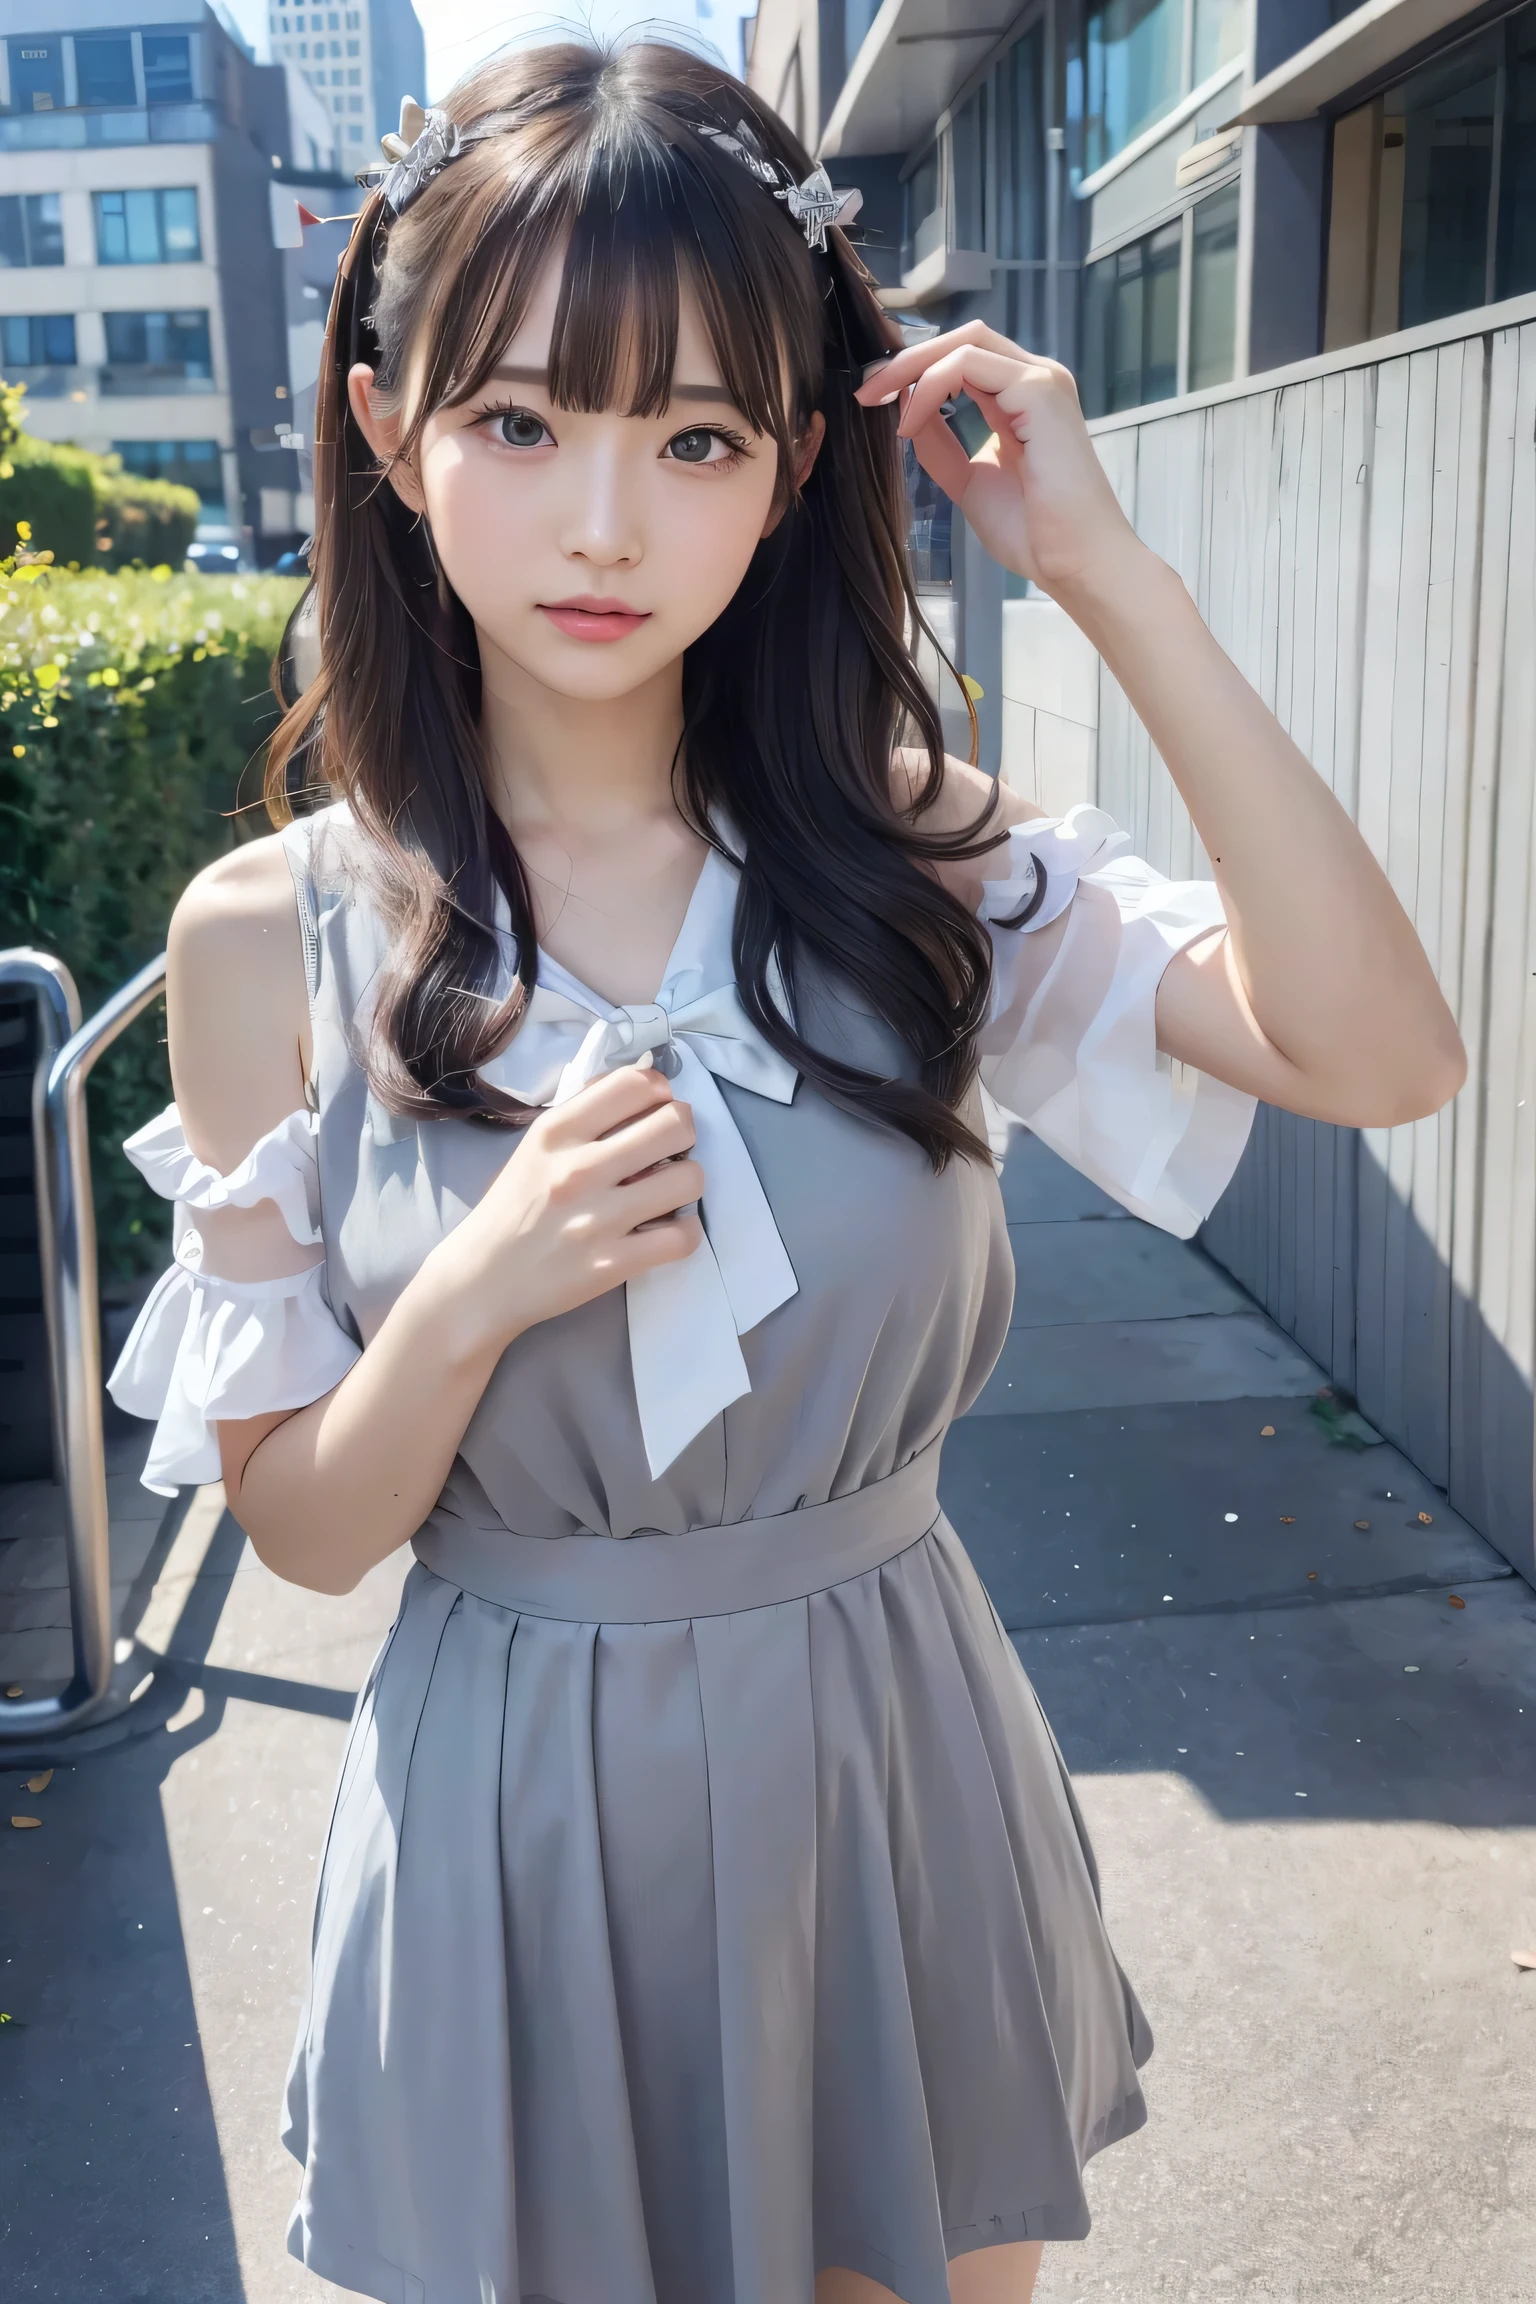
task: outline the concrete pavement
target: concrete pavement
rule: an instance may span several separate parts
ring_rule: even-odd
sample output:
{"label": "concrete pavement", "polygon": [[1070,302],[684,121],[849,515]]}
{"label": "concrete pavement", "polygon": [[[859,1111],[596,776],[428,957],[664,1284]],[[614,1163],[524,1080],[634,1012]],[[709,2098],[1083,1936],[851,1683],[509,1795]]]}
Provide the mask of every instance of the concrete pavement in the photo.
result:
{"label": "concrete pavement", "polygon": [[[1094,1833],[1112,1931],[1157,2031],[1148,2128],[1092,2165],[1093,2236],[1047,2252],[1039,2303],[1536,2304],[1535,1976],[1514,1969],[1510,1950],[1536,1943],[1536,1597],[1391,1449],[1333,1447],[1306,1407],[1320,1373],[1199,1253],[1140,1228],[1024,1138],[1004,1177],[1021,1284],[1015,1322],[998,1375],[946,1447],[944,1491],[1053,1720]],[[282,1587],[257,1565],[211,1489],[162,1512],[131,1485],[130,1442],[116,1441],[114,1546],[125,1689],[143,1689],[116,1741],[68,1754],[39,1795],[6,1768],[0,1832],[0,2185],[2,2293],[42,2304],[283,2304],[335,2296],[282,2253],[294,2171],[276,2141],[275,2109],[301,1989],[314,1870],[351,1697],[391,1613],[403,1566],[390,1562],[343,1602]],[[64,1668],[60,1557],[39,1490],[0,1490],[0,1683],[38,1687]]]}

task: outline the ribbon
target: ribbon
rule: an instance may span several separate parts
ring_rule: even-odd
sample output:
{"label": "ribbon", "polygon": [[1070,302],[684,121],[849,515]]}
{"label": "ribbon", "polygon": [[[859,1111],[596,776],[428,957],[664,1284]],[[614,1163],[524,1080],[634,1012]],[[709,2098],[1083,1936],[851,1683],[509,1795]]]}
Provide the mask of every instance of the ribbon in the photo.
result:
{"label": "ribbon", "polygon": [[698,1159],[706,1175],[701,1210],[705,1238],[689,1258],[639,1275],[626,1284],[626,1309],[636,1401],[651,1475],[655,1480],[722,1410],[752,1389],[738,1339],[797,1292],[797,1280],[757,1172],[716,1080],[722,1078],[782,1104],[792,1101],[798,1077],[793,1065],[763,1042],[743,1007],[733,979],[697,989],[711,970],[707,953],[689,960],[687,925],[655,1003],[630,1005],[604,1003],[544,955],[523,1024],[486,1075],[528,1104],[562,1104],[593,1080],[651,1051],[693,1113]]}

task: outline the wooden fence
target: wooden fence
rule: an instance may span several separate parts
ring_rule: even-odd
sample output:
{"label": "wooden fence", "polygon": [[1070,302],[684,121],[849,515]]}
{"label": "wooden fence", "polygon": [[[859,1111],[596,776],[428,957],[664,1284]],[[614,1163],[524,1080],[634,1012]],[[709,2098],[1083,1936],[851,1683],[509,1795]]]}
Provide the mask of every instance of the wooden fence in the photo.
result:
{"label": "wooden fence", "polygon": [[[1263,1109],[1238,1176],[1204,1231],[1205,1245],[1513,1563],[1533,1579],[1533,1325],[1536,1321],[1536,1089],[1532,1082],[1536,740],[1536,297],[1094,427],[1100,455],[1138,532],[1181,572],[1213,630],[1357,820],[1422,935],[1469,1048],[1470,1079],[1453,1106],[1433,1119],[1387,1131],[1348,1132]],[[1209,869],[1173,785],[1113,679],[1099,666],[1091,788],[1159,868],[1182,877]],[[1004,774],[1045,794],[1052,781],[1051,744],[1077,759],[1088,711],[1061,719],[1062,671],[1031,601],[1012,648],[1005,632]]]}

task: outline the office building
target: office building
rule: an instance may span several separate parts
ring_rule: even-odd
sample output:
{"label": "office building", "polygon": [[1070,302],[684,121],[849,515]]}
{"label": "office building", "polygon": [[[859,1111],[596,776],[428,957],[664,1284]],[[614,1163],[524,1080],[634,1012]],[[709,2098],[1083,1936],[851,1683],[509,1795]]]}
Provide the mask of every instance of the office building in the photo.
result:
{"label": "office building", "polygon": [[1536,286],[1536,4],[1477,6],[1458,0],[1034,0],[1012,17],[980,0],[763,0],[751,41],[750,81],[828,162],[834,180],[859,181],[882,235],[870,252],[877,271],[915,307],[947,324],[979,315],[1072,364],[1090,416],[1143,405],[1521,294]]}
{"label": "office building", "polygon": [[120,454],[129,469],[194,486],[209,520],[242,530],[255,557],[268,561],[295,541],[297,462],[276,437],[291,405],[283,255],[273,242],[273,182],[298,158],[326,169],[335,163],[326,110],[282,65],[259,65],[204,0],[156,0],[158,15],[147,24],[131,0],[69,0],[73,22],[34,0],[0,0],[0,374],[28,385],[27,421],[34,434]]}
{"label": "office building", "polygon": [[269,9],[268,34],[273,59],[305,73],[332,113],[336,146],[348,171],[358,170],[377,157],[380,136],[397,128],[401,101],[409,95],[425,103],[425,55],[423,33],[409,0],[359,0],[357,5]]}

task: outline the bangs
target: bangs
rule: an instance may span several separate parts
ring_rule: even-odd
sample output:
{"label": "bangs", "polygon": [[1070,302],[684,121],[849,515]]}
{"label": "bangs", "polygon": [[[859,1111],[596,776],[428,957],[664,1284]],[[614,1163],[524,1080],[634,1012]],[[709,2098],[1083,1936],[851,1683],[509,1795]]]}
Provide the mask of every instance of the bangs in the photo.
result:
{"label": "bangs", "polygon": [[[557,407],[653,417],[668,409],[674,380],[683,290],[693,296],[725,390],[755,431],[786,446],[820,399],[826,361],[820,293],[804,241],[770,191],[687,127],[629,115],[617,129],[598,112],[563,151],[489,145],[453,164],[455,213],[437,237],[408,230],[435,204],[427,199],[393,231],[387,262],[420,254],[434,275],[420,323],[434,346],[412,431],[433,407],[459,404],[483,390],[518,332],[547,264],[561,258],[562,274],[548,357],[548,390]],[[384,343],[384,367],[397,373],[406,348]],[[473,170],[484,178],[472,191],[462,178]]]}

